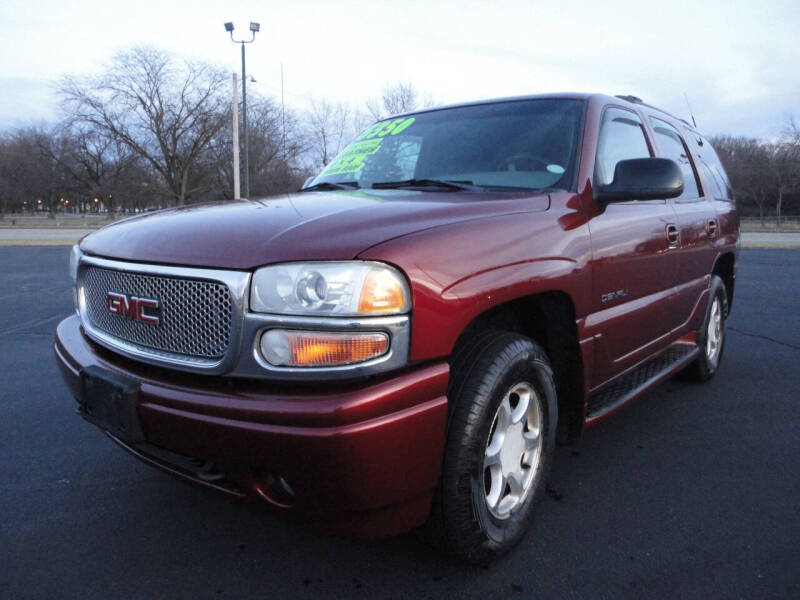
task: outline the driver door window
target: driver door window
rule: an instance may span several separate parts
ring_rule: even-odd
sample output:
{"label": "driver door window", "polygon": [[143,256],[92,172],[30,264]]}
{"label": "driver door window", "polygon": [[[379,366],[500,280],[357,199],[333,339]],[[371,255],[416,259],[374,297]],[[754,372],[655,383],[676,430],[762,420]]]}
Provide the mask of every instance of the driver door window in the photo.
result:
{"label": "driver door window", "polygon": [[605,112],[601,126],[597,150],[597,156],[595,168],[595,185],[606,185],[612,182],[616,165],[620,161],[630,159],[652,157],[641,122],[635,113],[626,110],[615,108],[609,108]]}

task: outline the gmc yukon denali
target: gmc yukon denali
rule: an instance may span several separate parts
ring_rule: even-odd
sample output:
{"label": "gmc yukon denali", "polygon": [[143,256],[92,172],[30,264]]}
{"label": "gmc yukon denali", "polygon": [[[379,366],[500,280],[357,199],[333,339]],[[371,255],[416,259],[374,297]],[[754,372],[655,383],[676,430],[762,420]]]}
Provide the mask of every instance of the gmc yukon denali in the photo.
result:
{"label": "gmc yukon denali", "polygon": [[391,535],[417,528],[461,561],[484,562],[508,550],[522,538],[545,487],[557,440],[568,441],[674,373],[699,382],[709,380],[719,368],[737,271],[738,221],[727,177],[711,144],[692,126],[631,96],[566,94],[484,101],[399,115],[371,126],[297,193],[259,199],[178,208],[132,217],[89,234],[71,251],[76,311],[56,328],[55,356],[82,416],[139,459],[180,477],[235,496],[249,496],[329,533],[370,537]]}

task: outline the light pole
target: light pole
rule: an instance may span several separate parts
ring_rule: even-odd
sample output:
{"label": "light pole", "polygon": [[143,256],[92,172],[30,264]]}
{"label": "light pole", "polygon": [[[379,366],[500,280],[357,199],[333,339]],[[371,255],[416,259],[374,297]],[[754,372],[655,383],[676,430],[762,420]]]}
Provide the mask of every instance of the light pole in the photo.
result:
{"label": "light pole", "polygon": [[249,180],[249,139],[247,117],[246,89],[245,44],[251,43],[255,40],[255,35],[260,29],[259,23],[251,22],[249,27],[252,37],[248,40],[236,40],[233,36],[234,26],[232,22],[225,22],[225,29],[230,35],[232,42],[241,44],[242,80],[242,115],[244,139],[243,176],[243,196],[248,199],[250,195]]}
{"label": "light pole", "polygon": [[233,166],[233,188],[234,200],[241,200],[240,189],[240,169],[239,154],[240,150],[239,143],[238,97],[238,88],[237,75],[234,71],[232,74],[232,142]]}

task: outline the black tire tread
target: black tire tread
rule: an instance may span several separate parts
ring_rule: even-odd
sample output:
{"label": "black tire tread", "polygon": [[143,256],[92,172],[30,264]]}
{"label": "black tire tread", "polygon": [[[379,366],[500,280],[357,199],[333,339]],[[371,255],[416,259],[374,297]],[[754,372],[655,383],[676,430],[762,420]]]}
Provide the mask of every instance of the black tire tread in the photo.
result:
{"label": "black tire tread", "polygon": [[[470,563],[481,563],[509,550],[511,545],[500,549],[488,548],[480,543],[481,533],[477,522],[464,519],[463,515],[471,515],[471,491],[464,488],[464,481],[454,477],[460,470],[456,464],[467,450],[462,440],[476,440],[471,433],[482,424],[484,407],[477,403],[467,406],[458,405],[471,398],[487,398],[491,391],[488,382],[498,377],[508,363],[521,353],[527,352],[531,360],[536,361],[547,370],[552,380],[552,370],[547,355],[535,342],[516,333],[497,331],[483,331],[468,340],[454,353],[451,365],[451,382],[448,393],[449,405],[448,409],[449,415],[442,469],[442,479],[436,491],[430,517],[425,529],[427,538],[449,554]],[[465,532],[470,532],[469,539],[465,539]],[[457,440],[455,432],[459,432]]]}

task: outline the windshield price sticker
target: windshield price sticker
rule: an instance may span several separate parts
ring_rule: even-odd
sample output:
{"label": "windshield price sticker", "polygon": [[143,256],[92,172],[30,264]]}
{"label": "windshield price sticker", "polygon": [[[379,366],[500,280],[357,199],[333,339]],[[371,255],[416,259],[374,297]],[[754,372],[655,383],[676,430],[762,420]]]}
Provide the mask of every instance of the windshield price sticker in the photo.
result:
{"label": "windshield price sticker", "polygon": [[323,176],[339,174],[355,173],[361,170],[367,157],[377,152],[380,148],[385,137],[389,135],[397,135],[413,124],[415,118],[409,117],[407,118],[400,118],[390,121],[376,123],[366,130],[350,145],[322,172]]}
{"label": "windshield price sticker", "polygon": [[412,117],[407,118],[401,118],[390,121],[376,123],[363,132],[357,139],[358,140],[373,138],[377,137],[382,138],[389,134],[396,135],[408,128],[416,119]]}
{"label": "windshield price sticker", "polygon": [[363,141],[356,141],[345,149],[338,157],[338,158],[325,169],[322,174],[326,175],[350,173],[354,173],[361,170],[366,157],[377,152],[380,147],[382,142],[382,138],[376,138]]}

